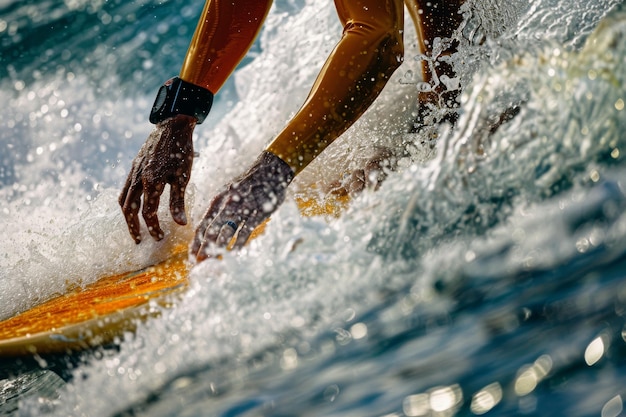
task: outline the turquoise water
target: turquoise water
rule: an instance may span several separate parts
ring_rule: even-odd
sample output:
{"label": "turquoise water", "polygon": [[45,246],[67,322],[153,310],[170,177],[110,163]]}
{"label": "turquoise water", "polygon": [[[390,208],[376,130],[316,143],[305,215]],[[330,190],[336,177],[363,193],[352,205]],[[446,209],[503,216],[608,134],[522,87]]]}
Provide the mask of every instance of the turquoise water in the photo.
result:
{"label": "turquoise water", "polygon": [[[625,414],[626,360],[626,214],[626,86],[626,9],[620,0],[548,0],[496,2],[468,1],[459,55],[454,57],[464,88],[460,121],[454,129],[444,125],[429,133],[409,134],[418,86],[412,28],[407,24],[407,59],[373,109],[300,179],[300,186],[312,181],[327,183],[359,163],[375,145],[401,141],[411,143],[412,153],[376,192],[364,192],[340,219],[302,218],[290,198],[275,215],[266,233],[242,251],[194,267],[184,300],[108,348],[80,355],[1,364],[0,413],[17,415],[352,416],[467,416],[471,415],[594,416],[611,417]],[[164,224],[167,242],[133,245],[115,201],[132,159],[151,128],[146,119],[157,86],[178,71],[202,4],[66,0],[0,4],[0,97],[5,104],[0,116],[0,226],[5,231],[0,256],[0,317],[10,316],[72,286],[163,259],[175,242],[188,239],[193,229]],[[341,30],[330,1],[276,1],[257,45],[222,92],[208,121],[195,131],[196,158],[189,196],[192,218],[197,221],[215,190],[246,166],[297,109]],[[519,108],[518,115],[494,131],[493,121],[509,108]]]}

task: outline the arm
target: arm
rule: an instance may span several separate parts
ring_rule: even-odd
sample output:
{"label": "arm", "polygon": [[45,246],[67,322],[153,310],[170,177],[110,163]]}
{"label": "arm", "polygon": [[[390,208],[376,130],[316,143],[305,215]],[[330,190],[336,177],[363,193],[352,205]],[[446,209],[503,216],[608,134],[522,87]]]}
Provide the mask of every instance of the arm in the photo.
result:
{"label": "arm", "polygon": [[403,4],[401,0],[336,0],[336,4],[339,16],[344,26],[343,36],[327,60],[303,106],[287,125],[269,145],[250,170],[227,186],[214,198],[197,231],[192,251],[200,261],[208,256],[214,247],[224,247],[236,235],[235,247],[242,246],[253,230],[273,213],[283,201],[286,189],[292,178],[300,172],[318,155],[360,117],[376,98],[393,72],[401,64],[403,56],[402,32],[403,28]]}
{"label": "arm", "polygon": [[268,147],[267,151],[274,153],[289,164],[296,174],[300,172],[329,145],[355,122],[370,106],[382,90],[391,75],[402,64],[404,48],[402,36],[403,28],[403,4],[396,0],[367,0],[363,1],[345,0],[336,2],[337,10],[344,29],[342,38],[331,53],[320,72],[304,105]]}
{"label": "arm", "polygon": [[159,92],[149,120],[156,125],[135,159],[119,200],[130,234],[137,244],[141,241],[139,210],[153,239],[159,240],[164,237],[157,216],[160,197],[167,183],[171,185],[170,211],[175,222],[182,225],[187,223],[184,205],[185,190],[190,177],[193,158],[193,147],[192,136],[195,125],[201,123],[209,112],[213,96],[221,87],[251,46],[271,5],[271,0],[250,1],[240,0],[207,0],[181,69],[180,76],[166,82]]}
{"label": "arm", "polygon": [[[433,46],[435,38],[452,39],[455,31],[462,22],[463,15],[458,11],[465,0],[403,0],[416,29],[419,52],[430,58],[430,61],[422,60],[422,80],[428,83],[433,87],[431,91],[418,93],[418,99],[421,104],[412,132],[418,132],[426,124],[425,117],[431,113],[431,106],[438,108],[445,107],[452,109],[458,106],[457,99],[460,90],[447,91],[445,85],[440,81],[443,75],[452,78],[457,76],[448,61],[436,60],[437,56],[433,56]],[[394,170],[398,161],[404,154],[404,149],[379,148],[368,161],[363,168],[355,170],[351,175],[330,185],[329,191],[334,194],[342,195],[347,194],[354,195],[360,193],[365,187],[376,189],[386,177],[388,172]],[[450,55],[457,51],[458,42],[452,41],[445,50],[441,51],[441,55]],[[456,112],[451,111],[441,118],[454,124],[457,116]]]}

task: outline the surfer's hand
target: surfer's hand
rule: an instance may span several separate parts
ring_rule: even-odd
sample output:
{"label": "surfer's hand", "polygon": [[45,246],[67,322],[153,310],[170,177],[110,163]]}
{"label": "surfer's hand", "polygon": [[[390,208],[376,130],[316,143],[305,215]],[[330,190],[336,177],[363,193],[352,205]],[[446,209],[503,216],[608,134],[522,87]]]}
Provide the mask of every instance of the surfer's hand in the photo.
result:
{"label": "surfer's hand", "polygon": [[244,245],[253,230],[271,215],[284,200],[287,187],[294,176],[292,169],[278,157],[270,152],[264,151],[250,169],[225,187],[212,201],[203,219],[197,229],[191,252],[199,262],[214,254],[210,253],[211,247],[226,247],[236,235],[233,247],[238,248]]}
{"label": "surfer's hand", "polygon": [[160,197],[166,184],[170,184],[170,211],[175,222],[184,226],[187,222],[184,204],[185,189],[189,181],[193,159],[193,146],[192,135],[196,122],[195,118],[184,115],[178,115],[158,123],[140,150],[134,161],[119,200],[130,234],[137,244],[141,242],[140,223],[138,215],[141,205],[141,198],[143,194],[143,206],[141,212],[151,236],[156,240],[162,239],[164,234],[159,225],[157,214]]}
{"label": "surfer's hand", "polygon": [[397,166],[398,158],[390,148],[380,148],[373,157],[369,159],[364,167],[356,170],[349,174],[342,180],[331,183],[328,189],[330,194],[339,195],[348,195],[353,196],[357,195],[366,188],[368,188],[376,190],[386,178],[389,171],[395,170]]}

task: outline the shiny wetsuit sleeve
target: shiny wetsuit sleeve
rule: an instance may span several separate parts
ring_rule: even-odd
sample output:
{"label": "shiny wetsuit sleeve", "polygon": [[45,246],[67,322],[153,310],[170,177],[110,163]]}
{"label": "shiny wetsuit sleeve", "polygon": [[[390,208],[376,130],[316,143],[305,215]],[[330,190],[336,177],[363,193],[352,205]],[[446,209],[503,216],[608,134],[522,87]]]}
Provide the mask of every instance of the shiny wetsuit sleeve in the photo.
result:
{"label": "shiny wetsuit sleeve", "polygon": [[339,136],[360,117],[376,98],[385,85],[388,79],[403,61],[403,0],[336,0],[335,3],[340,20],[344,27],[343,35],[325,63],[310,93],[302,107],[287,125],[270,144],[267,149],[288,163],[296,174],[302,170],[334,140]]}
{"label": "shiny wetsuit sleeve", "polygon": [[206,88],[214,94],[218,91],[245,55],[254,41],[272,4],[272,0],[207,0],[190,44],[180,72],[180,78],[186,81]]}
{"label": "shiny wetsuit sleeve", "polygon": [[[342,37],[328,58],[303,106],[267,149],[288,163],[297,174],[303,169],[333,141],[352,125],[367,109],[377,97],[392,74],[403,61],[403,41],[404,5],[402,0],[335,0],[335,4],[344,29]],[[430,55],[435,37],[450,38],[463,17],[459,14],[459,7],[465,0],[405,0],[407,7],[416,26],[421,52]],[[433,75],[424,64],[423,71],[424,80],[428,81],[443,74],[453,77],[452,69],[448,64],[438,62]],[[423,101],[433,101],[443,92],[437,89],[431,95],[421,94],[419,98]],[[456,45],[452,45],[447,54],[454,52]]]}

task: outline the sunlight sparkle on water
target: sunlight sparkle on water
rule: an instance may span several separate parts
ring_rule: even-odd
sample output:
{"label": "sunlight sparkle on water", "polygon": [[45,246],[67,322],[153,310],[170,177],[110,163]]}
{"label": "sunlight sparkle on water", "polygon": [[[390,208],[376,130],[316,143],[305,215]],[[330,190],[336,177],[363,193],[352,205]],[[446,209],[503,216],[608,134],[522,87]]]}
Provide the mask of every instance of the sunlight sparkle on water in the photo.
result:
{"label": "sunlight sparkle on water", "polygon": [[608,401],[603,407],[601,411],[601,417],[616,417],[622,414],[623,408],[623,400],[619,394]]}
{"label": "sunlight sparkle on water", "polygon": [[588,366],[592,366],[600,360],[604,354],[605,350],[605,344],[601,336],[594,339],[587,347],[584,354],[585,361]]}
{"label": "sunlight sparkle on water", "polygon": [[296,350],[292,348],[287,348],[283,353],[280,363],[282,369],[287,370],[295,369],[298,365],[298,354]]}
{"label": "sunlight sparkle on water", "polygon": [[367,335],[367,326],[363,323],[357,323],[350,327],[350,332],[353,338],[353,339],[357,340],[363,338]]}
{"label": "sunlight sparkle on water", "polygon": [[523,367],[519,370],[518,376],[515,382],[515,391],[517,395],[522,396],[529,395],[548,374],[552,368],[553,363],[551,357],[547,355],[542,355],[531,365]]}
{"label": "sunlight sparkle on water", "polygon": [[403,410],[406,416],[416,417],[430,415],[431,411],[441,415],[452,415],[463,402],[463,394],[459,384],[454,385],[434,388],[427,393],[412,395],[406,397],[403,402]]}
{"label": "sunlight sparkle on water", "polygon": [[502,399],[503,394],[502,389],[499,383],[495,382],[486,386],[474,395],[471,402],[470,409],[474,414],[481,415],[486,413],[496,406]]}

